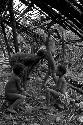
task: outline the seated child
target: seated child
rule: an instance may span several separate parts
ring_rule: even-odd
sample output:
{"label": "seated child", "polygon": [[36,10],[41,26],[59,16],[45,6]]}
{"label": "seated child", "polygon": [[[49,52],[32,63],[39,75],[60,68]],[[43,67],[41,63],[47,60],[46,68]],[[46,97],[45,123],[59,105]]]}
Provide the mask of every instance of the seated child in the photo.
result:
{"label": "seated child", "polygon": [[11,102],[13,102],[7,110],[12,113],[16,113],[16,111],[15,110],[18,105],[19,104],[25,100],[23,99],[27,98],[25,96],[21,94],[24,90],[21,86],[21,79],[23,75],[24,65],[20,63],[18,63],[14,65],[12,75],[11,73],[11,77],[7,83],[5,89],[5,93],[6,99],[10,101]]}
{"label": "seated child", "polygon": [[43,56],[43,52],[42,51],[44,50],[40,50],[35,54],[31,54],[30,52],[30,54],[22,52],[18,52],[12,55],[11,60],[10,58],[10,63],[11,69],[16,63],[20,63],[24,65],[25,67],[25,71],[23,79],[23,80],[24,85],[23,83],[24,86],[23,86],[26,90],[25,85],[26,85],[27,81],[28,79],[29,81],[29,77],[28,77],[32,70],[32,68],[33,70],[35,66],[36,67],[39,62],[43,57],[42,54]]}
{"label": "seated child", "polygon": [[67,85],[66,81],[64,77],[65,72],[66,74],[66,70],[65,66],[59,65],[57,68],[56,72],[56,76],[58,76],[56,79],[56,87],[55,85],[54,89],[47,88],[47,92],[48,92],[51,94],[49,95],[53,95],[52,96],[55,100],[55,102],[59,104],[60,103],[60,99],[59,96],[63,94],[65,94],[65,93],[67,89]]}

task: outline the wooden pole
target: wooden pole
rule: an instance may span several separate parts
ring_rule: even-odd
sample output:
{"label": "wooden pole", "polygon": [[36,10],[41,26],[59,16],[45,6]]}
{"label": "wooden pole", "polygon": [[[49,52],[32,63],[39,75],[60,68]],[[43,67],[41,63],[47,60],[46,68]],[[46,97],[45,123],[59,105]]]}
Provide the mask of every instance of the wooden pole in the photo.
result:
{"label": "wooden pole", "polygon": [[62,65],[64,65],[64,60],[65,56],[64,58],[65,52],[65,48],[64,37],[63,30],[62,33],[62,40],[61,38],[62,46]]}
{"label": "wooden pole", "polygon": [[8,41],[6,37],[5,28],[3,22],[1,22],[2,31],[4,35],[4,38],[6,45],[9,57],[9,60],[11,56],[10,53],[10,47]]}
{"label": "wooden pole", "polygon": [[10,18],[12,26],[13,37],[14,41],[15,52],[18,52],[19,50],[18,45],[17,34],[16,27],[16,23],[14,15],[13,7],[12,2],[13,4],[13,0],[10,0],[9,10],[10,14]]}

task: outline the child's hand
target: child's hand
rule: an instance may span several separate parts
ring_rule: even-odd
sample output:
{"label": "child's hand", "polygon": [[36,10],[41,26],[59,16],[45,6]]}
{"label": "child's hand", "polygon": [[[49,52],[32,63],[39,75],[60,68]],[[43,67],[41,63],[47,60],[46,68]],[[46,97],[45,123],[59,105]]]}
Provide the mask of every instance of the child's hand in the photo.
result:
{"label": "child's hand", "polygon": [[21,93],[26,96],[28,94],[26,93],[28,92],[24,91]]}
{"label": "child's hand", "polygon": [[24,88],[21,88],[22,93],[24,90]]}
{"label": "child's hand", "polygon": [[25,95],[25,91],[24,88],[21,88],[21,94]]}

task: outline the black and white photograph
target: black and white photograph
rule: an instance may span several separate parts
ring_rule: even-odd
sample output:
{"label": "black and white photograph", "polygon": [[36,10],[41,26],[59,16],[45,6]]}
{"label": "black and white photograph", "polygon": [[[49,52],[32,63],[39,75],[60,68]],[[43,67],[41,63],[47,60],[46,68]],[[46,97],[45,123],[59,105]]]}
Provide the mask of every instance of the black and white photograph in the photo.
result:
{"label": "black and white photograph", "polygon": [[83,125],[83,0],[0,0],[0,125]]}

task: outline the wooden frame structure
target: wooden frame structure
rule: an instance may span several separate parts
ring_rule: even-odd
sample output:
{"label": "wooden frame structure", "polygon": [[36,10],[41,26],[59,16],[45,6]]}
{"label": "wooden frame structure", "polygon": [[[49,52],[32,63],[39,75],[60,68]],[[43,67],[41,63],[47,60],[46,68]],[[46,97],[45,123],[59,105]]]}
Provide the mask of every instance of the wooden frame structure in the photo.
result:
{"label": "wooden frame structure", "polygon": [[[28,18],[30,18],[27,13],[32,10],[35,8],[35,4],[36,5],[39,12],[45,14],[46,18],[46,20],[52,20],[52,25],[53,23],[57,23],[61,26],[66,29],[71,30],[76,34],[83,40],[83,19],[82,21],[83,13],[83,2],[80,0],[55,0],[50,1],[42,0],[19,0],[19,4],[17,5],[18,7],[18,11],[17,9],[13,7],[14,1],[12,0],[1,0],[0,9],[0,25],[3,26],[2,28],[4,32],[3,32],[5,40],[7,47],[8,50],[10,51],[10,46],[9,48],[8,42],[6,38],[5,28],[5,24],[6,24],[12,28],[13,36],[13,42],[15,50],[15,52],[17,52],[19,51],[18,44],[17,35],[17,31],[23,32],[27,32],[31,34],[33,34],[30,28],[28,27],[26,27],[20,23],[20,21],[22,18],[26,18],[27,20],[31,20]],[[26,6],[25,9],[24,8],[20,14],[19,10],[23,4],[24,5]],[[43,27],[43,25],[39,26],[42,27]],[[8,53],[10,56],[10,52],[9,52]],[[20,16],[15,16],[18,15]],[[38,9],[39,8],[41,9]],[[27,17],[26,15],[27,14]]]}

